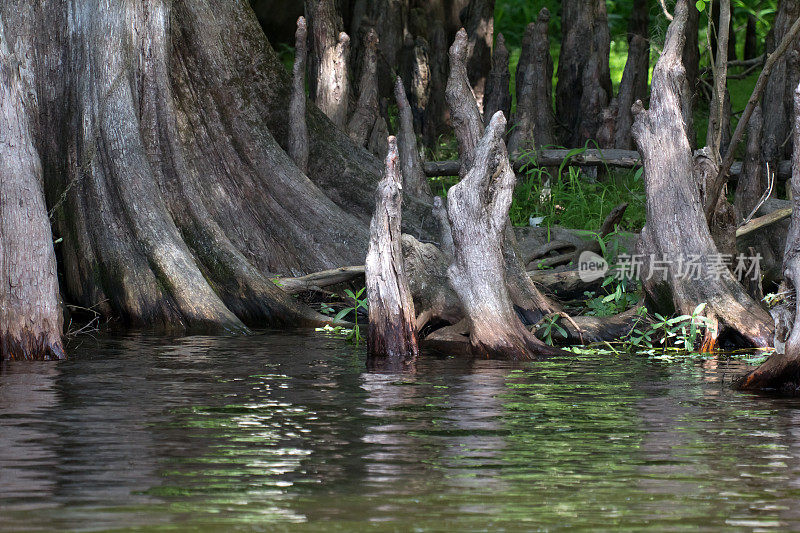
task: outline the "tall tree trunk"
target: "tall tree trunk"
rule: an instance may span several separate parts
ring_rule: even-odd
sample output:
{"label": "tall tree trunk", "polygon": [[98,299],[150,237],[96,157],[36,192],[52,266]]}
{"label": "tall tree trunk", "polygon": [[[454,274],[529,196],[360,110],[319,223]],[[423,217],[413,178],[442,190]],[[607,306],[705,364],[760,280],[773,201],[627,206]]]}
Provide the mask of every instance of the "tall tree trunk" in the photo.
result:
{"label": "tall tree trunk", "polygon": [[757,18],[752,14],[748,14],[745,32],[745,37],[744,54],[743,58],[745,61],[755,59],[759,54],[759,47],[757,31]]}
{"label": "tall tree trunk", "polygon": [[[800,52],[800,43],[796,43],[775,64],[769,76],[762,101],[762,110],[764,118],[764,127],[762,148],[765,160],[775,169],[778,162],[791,152],[791,138],[792,96],[795,88],[800,80],[796,69],[792,68],[792,50]],[[772,31],[772,38],[767,48],[767,53],[772,53],[800,15],[800,0],[780,0]]]}
{"label": "tall tree trunk", "polygon": [[748,134],[746,152],[742,173],[737,183],[734,204],[740,221],[747,217],[756,206],[766,189],[765,170],[762,163],[761,148],[763,125],[763,117],[760,104],[758,105],[751,116],[748,126]]}
{"label": "tall tree trunk", "polygon": [[789,298],[786,305],[788,314],[793,315],[792,326],[787,338],[775,338],[775,345],[785,342],[783,353],[776,353],[755,370],[742,378],[737,384],[739,388],[752,390],[771,389],[779,389],[796,394],[800,387],[800,179],[800,84],[794,92],[794,116],[793,125],[794,147],[793,153],[791,186],[793,195],[792,217],[785,249],[783,268],[787,289],[793,293],[794,299]]}
{"label": "tall tree trunk", "polygon": [[297,25],[295,45],[295,58],[293,68],[293,81],[292,94],[289,109],[290,132],[287,152],[300,170],[306,173],[308,169],[309,149],[309,141],[306,120],[306,76],[307,54],[307,22],[302,16],[297,19]]}
{"label": "tall tree trunk", "polygon": [[[638,252],[663,263],[649,265],[656,275],[646,280],[645,289],[652,304],[664,305],[664,293],[669,295],[669,303],[680,313],[691,314],[699,303],[707,303],[705,314],[714,321],[718,320],[722,329],[734,331],[755,346],[769,346],[771,330],[767,313],[749,297],[727,268],[714,259],[720,257],[708,227],[694,172],[692,152],[683,123],[682,96],[684,72],[681,57],[685,42],[685,32],[688,16],[687,0],[679,0],[676,6],[674,19],[669,28],[663,52],[654,70],[650,108],[646,111],[640,107],[635,112],[633,134],[643,158],[647,206],[647,225],[643,228]],[[695,269],[691,275],[680,270],[690,260]],[[676,225],[676,213],[680,213],[681,223]],[[717,339],[714,335],[708,339],[712,343]]]}
{"label": "tall tree trunk", "polygon": [[359,146],[366,146],[372,129],[379,114],[377,72],[377,53],[379,41],[377,34],[374,29],[370,29],[365,39],[362,72],[359,85],[359,98],[354,112],[348,124],[348,132],[351,138]]}
{"label": "tall tree trunk", "polygon": [[32,126],[27,111],[35,109],[36,101],[28,93],[20,73],[30,68],[26,58],[12,53],[8,46],[14,42],[7,38],[22,29],[17,27],[6,33],[4,25],[11,22],[0,13],[0,360],[58,359],[64,357],[61,337],[63,324],[62,311],[59,304],[59,293],[53,240],[42,187],[42,168],[31,130]]}
{"label": "tall tree trunk", "polygon": [[699,47],[699,24],[700,14],[694,3],[690,2],[685,32],[685,42],[682,54],[682,61],[685,71],[684,89],[682,93],[685,104],[683,107],[685,128],[692,148],[696,148],[696,135],[693,120],[693,111],[697,101],[698,90],[697,86],[699,73],[700,54]]}
{"label": "tall tree trunk", "polygon": [[517,106],[513,121],[513,126],[509,135],[508,150],[513,155],[533,149],[554,144],[554,121],[552,103],[552,87],[553,65],[548,34],[550,14],[547,8],[542,8],[535,23],[530,23],[527,27],[523,38],[522,49],[517,69],[515,82],[516,86]]}
{"label": "tall tree trunk", "polygon": [[646,51],[642,52],[637,51],[636,57],[640,58],[647,72],[644,76],[637,76],[634,93],[634,102],[638,99],[645,100],[648,94],[649,82],[650,36],[650,27],[649,29],[651,0],[634,0],[631,16],[628,25],[628,33],[629,59],[632,53],[631,47],[636,36],[644,40]]}
{"label": "tall tree trunk", "polygon": [[609,63],[610,39],[605,0],[565,0],[562,5],[562,46],[559,61],[556,91],[556,111],[564,129],[563,143],[569,147],[583,146],[586,141],[595,137],[601,123],[603,110],[608,107],[612,93]]}

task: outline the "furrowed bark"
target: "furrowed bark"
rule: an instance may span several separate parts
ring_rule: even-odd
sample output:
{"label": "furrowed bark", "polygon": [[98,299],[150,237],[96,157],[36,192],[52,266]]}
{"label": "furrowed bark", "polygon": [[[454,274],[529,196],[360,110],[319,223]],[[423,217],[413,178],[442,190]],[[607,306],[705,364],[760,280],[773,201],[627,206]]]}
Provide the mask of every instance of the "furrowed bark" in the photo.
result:
{"label": "furrowed bark", "polygon": [[491,67],[491,62],[494,32],[494,14],[495,0],[470,0],[462,16],[464,26],[468,36],[468,47],[466,64],[469,80],[475,95],[479,109],[483,111],[483,106],[487,80]]}
{"label": "furrowed bark", "polygon": [[385,157],[388,152],[388,144],[386,140],[388,136],[388,128],[384,118],[379,116],[376,120],[369,138],[367,149],[376,157]]}
{"label": "furrowed bark", "polygon": [[335,69],[336,50],[343,27],[343,23],[341,17],[337,11],[336,0],[305,0],[305,11],[310,30],[309,39],[311,51],[308,63],[308,81],[311,97],[320,109],[330,118],[329,111],[324,108],[326,102],[319,102],[320,93],[324,97],[331,94],[334,89],[330,84],[334,81]]}
{"label": "furrowed bark", "polygon": [[[631,130],[633,119],[631,108],[634,102],[645,98],[649,71],[649,42],[637,34],[630,39],[628,57],[620,85],[618,96],[618,112],[615,127],[614,146],[618,149],[630,150],[633,145]],[[644,79],[645,94],[641,94],[641,83]]]}
{"label": "furrowed bark", "polygon": [[[713,67],[714,83],[712,100],[710,106],[710,114],[707,135],[706,145],[710,150],[715,162],[720,163],[722,159],[722,149],[723,133],[726,123],[729,127],[729,118],[725,118],[725,101],[727,94],[728,47],[731,13],[730,0],[720,0],[713,4],[718,13],[717,17],[718,21],[715,25],[719,38],[716,42],[715,66]],[[714,46],[713,41],[711,45],[712,51]]]}
{"label": "furrowed bark", "polygon": [[254,325],[323,323],[329,321],[294,302],[271,282],[266,273],[300,273],[360,262],[368,237],[361,221],[345,213],[308,180],[276,142],[268,128],[268,108],[258,96],[275,73],[286,76],[282,94],[284,124],[291,86],[286,71],[269,69],[271,56],[255,53],[253,47],[264,43],[262,30],[245,4],[205,0],[175,3],[124,1],[108,6],[93,1],[65,3],[40,12],[40,24],[54,40],[39,51],[53,54],[41,67],[55,86],[39,87],[41,131],[69,131],[69,135],[47,136],[45,177],[62,246],[66,293],[77,303],[123,319],[130,326],[176,330],[246,331],[243,322]]}
{"label": "furrowed bark", "polygon": [[[471,167],[478,141],[483,135],[483,122],[475,99],[466,77],[466,69],[463,62],[466,39],[465,32],[460,31],[450,51],[451,64],[451,72],[446,95],[451,111],[451,117],[458,143],[461,160],[466,163],[459,168],[462,178]],[[506,244],[503,249],[507,267],[507,278],[511,297],[515,305],[519,307],[530,322],[538,321],[543,315],[552,312],[561,310],[542,295],[531,282],[520,259],[514,234],[509,224],[506,233]]]}
{"label": "furrowed bark", "polygon": [[359,85],[359,98],[354,112],[347,126],[349,136],[358,146],[365,147],[368,142],[370,133],[379,113],[377,74],[377,51],[379,43],[377,33],[371,28],[366,36],[361,78]]}
{"label": "furrowed bark", "polygon": [[470,324],[470,344],[473,356],[525,360],[538,356],[557,352],[534,337],[519,321],[507,289],[505,260],[503,254],[504,241],[515,177],[509,163],[502,138],[506,124],[502,113],[497,113],[492,119],[475,152],[474,163],[465,177],[448,192],[448,214],[454,242],[454,259],[448,271],[448,276],[463,305]]}
{"label": "furrowed bark", "polygon": [[450,63],[450,72],[446,89],[446,99],[451,111],[451,122],[457,138],[462,165],[462,174],[471,168],[475,150],[483,130],[483,122],[477,102],[469,82],[466,63],[469,43],[466,30],[461,29],[457,34],[454,42],[449,51]]}
{"label": "furrowed bark", "polygon": [[486,87],[486,94],[484,104],[484,117],[492,117],[497,111],[502,111],[508,120],[510,117],[510,113],[512,101],[510,90],[509,53],[505,45],[505,41],[501,32],[497,37],[492,58],[492,68],[489,74],[488,81]]}
{"label": "furrowed bark", "polygon": [[599,127],[602,112],[609,104],[612,91],[609,63],[610,39],[605,0],[565,0],[562,4],[562,44],[557,75],[556,98],[557,115],[564,125],[563,143],[569,147],[583,146],[587,140],[594,138]]}
{"label": "furrowed bark", "polygon": [[738,220],[741,221],[750,214],[760,200],[766,189],[765,168],[762,164],[761,155],[761,147],[763,128],[763,117],[760,104],[758,105],[751,116],[748,126],[748,134],[746,152],[742,174],[739,179],[736,187],[734,205],[738,216]]}
{"label": "furrowed bark", "polygon": [[414,41],[414,45],[412,51],[411,72],[409,92],[411,99],[410,103],[413,117],[414,131],[419,132],[423,132],[424,122],[424,116],[430,101],[431,95],[431,67],[429,59],[429,48],[426,40],[421,37],[417,37]]}
{"label": "furrowed bark", "polygon": [[20,74],[25,58],[17,58],[8,48],[9,40],[4,29],[4,17],[0,9],[0,360],[61,359],[65,357],[62,341],[63,317],[59,302],[59,291],[53,242],[42,186],[42,168],[31,130],[31,122],[25,110],[33,108],[34,102],[28,101]]}
{"label": "furrowed bark", "polygon": [[345,32],[341,32],[335,45],[326,47],[321,58],[317,81],[315,102],[321,111],[327,115],[331,122],[341,129],[346,129],[350,94],[349,69],[350,45],[350,38]]}
{"label": "furrowed bark", "polygon": [[784,353],[776,353],[760,366],[739,380],[736,386],[741,389],[752,390],[775,389],[796,394],[800,386],[800,319],[800,257],[800,84],[794,92],[794,116],[793,133],[794,139],[793,162],[793,172],[791,183],[793,196],[792,217],[786,244],[783,267],[785,279],[789,289],[794,293],[794,309],[788,309],[790,315],[794,315],[791,329],[787,339],[776,339],[776,345],[785,340]]}
{"label": "furrowed bark", "polygon": [[306,121],[306,88],[305,77],[307,58],[307,24],[304,17],[299,17],[297,21],[297,27],[295,45],[295,59],[293,69],[293,75],[292,94],[289,109],[289,120],[290,124],[288,146],[287,152],[301,171],[307,174],[308,168],[309,148],[308,131]]}
{"label": "furrowed bark", "polygon": [[[367,350],[369,359],[387,359],[395,369],[401,369],[412,364],[419,352],[414,307],[405,272],[401,241],[401,223],[402,183],[396,139],[392,136],[388,140],[389,147],[384,178],[379,184],[376,196],[376,207],[370,228],[370,242],[365,265],[366,286],[369,303],[369,331],[367,339]],[[380,364],[381,368],[386,369],[386,364]]]}
{"label": "furrowed bark", "polygon": [[395,95],[398,107],[400,125],[397,139],[399,146],[399,157],[402,170],[402,186],[406,194],[432,205],[433,198],[427,178],[424,173],[416,141],[411,107],[406,96],[405,88],[402,79],[398,76],[395,86]]}
{"label": "furrowed bark", "polygon": [[[800,40],[795,34],[792,38],[788,53],[784,53],[773,66],[768,78],[761,103],[764,116],[764,128],[762,149],[764,153],[764,160],[774,167],[777,161],[792,153],[791,138],[793,109],[792,104],[794,90],[800,80],[796,71],[790,68],[790,56],[792,51],[800,51]],[[780,0],[773,25],[773,46],[767,49],[768,54],[774,54],[782,40],[793,33],[792,27],[800,17],[800,0]]]}
{"label": "furrowed bark", "polygon": [[547,8],[542,8],[535,23],[529,24],[525,32],[515,80],[517,100],[517,107],[513,120],[513,126],[509,135],[508,148],[510,154],[519,154],[554,144],[554,121],[552,103],[552,86],[553,66],[548,35],[550,14]]}
{"label": "furrowed bark", "polygon": [[[714,269],[710,263],[719,254],[712,239],[703,211],[697,183],[693,175],[692,153],[683,123],[681,90],[684,86],[684,71],[681,60],[688,14],[687,0],[679,0],[668,31],[664,49],[654,71],[650,109],[646,111],[637,103],[633,134],[643,158],[647,207],[647,222],[638,245],[640,253],[666,262],[666,276],[652,278],[644,283],[647,296],[657,306],[665,304],[663,294],[669,295],[669,301],[679,313],[691,314],[699,303],[707,303],[705,314],[726,329],[735,331],[755,347],[770,345],[771,329],[767,313],[749,297],[727,268]],[[698,275],[689,275],[678,271],[679,261],[691,258],[696,258]],[[681,223],[675,224],[676,213],[680,213]],[[716,338],[708,339],[712,346]]]}
{"label": "furrowed bark", "polygon": [[433,21],[430,26],[428,41],[429,45],[430,89],[430,97],[424,113],[422,133],[426,146],[434,148],[439,134],[449,129],[447,125],[448,112],[445,100],[445,92],[448,76],[448,41],[446,32],[441,22]]}
{"label": "furrowed bark", "polygon": [[649,81],[650,33],[649,29],[650,9],[650,0],[634,0],[631,15],[628,25],[628,35],[629,57],[633,53],[630,49],[636,36],[644,40],[644,47],[647,49],[643,52],[637,51],[635,55],[641,62],[640,66],[636,69],[638,74],[638,72],[649,71],[643,76],[637,76],[634,91],[634,99],[631,104],[639,98],[644,101],[647,96],[649,85]]}

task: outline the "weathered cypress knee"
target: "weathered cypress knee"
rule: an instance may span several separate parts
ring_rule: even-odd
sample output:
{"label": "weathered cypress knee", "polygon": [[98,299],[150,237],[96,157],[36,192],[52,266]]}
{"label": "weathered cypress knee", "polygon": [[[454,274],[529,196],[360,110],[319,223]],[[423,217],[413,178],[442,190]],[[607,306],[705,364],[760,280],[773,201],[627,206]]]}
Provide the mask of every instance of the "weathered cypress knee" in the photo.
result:
{"label": "weathered cypress knee", "polygon": [[359,85],[359,96],[356,108],[348,124],[348,134],[353,141],[360,146],[365,147],[368,143],[370,132],[379,114],[377,72],[377,51],[379,42],[377,34],[372,28],[366,36],[362,73]]}
{"label": "weathered cypress knee", "polygon": [[[638,101],[634,113],[633,135],[643,159],[645,188],[647,196],[647,224],[642,232],[639,248],[640,254],[665,262],[666,274],[653,276],[645,281],[644,288],[652,303],[658,306],[666,293],[670,296],[669,306],[684,314],[691,314],[698,304],[706,303],[705,315],[720,325],[719,332],[733,331],[757,347],[770,344],[771,326],[768,314],[748,296],[744,289],[726,268],[719,268],[719,254],[706,221],[694,171],[694,163],[683,121],[681,92],[684,69],[681,61],[688,15],[688,0],[679,0],[675,9],[674,19],[668,30],[663,52],[654,70],[650,108],[646,112]],[[694,274],[680,271],[680,261],[698,258]],[[681,225],[675,225],[675,213],[681,213]]]}
{"label": "weathered cypress knee", "polygon": [[535,338],[519,320],[508,292],[506,277],[506,262],[503,251],[511,199],[516,178],[510,164],[503,140],[506,124],[503,114],[498,112],[492,119],[476,149],[472,166],[462,180],[448,191],[448,212],[454,244],[453,261],[448,270],[451,285],[459,296],[470,325],[470,344],[473,357],[479,357],[524,360],[556,351]]}
{"label": "weathered cypress knee", "polygon": [[378,186],[376,197],[376,206],[370,227],[370,242],[365,264],[365,272],[369,309],[369,330],[367,344],[369,358],[387,359],[388,365],[380,365],[381,368],[401,369],[410,364],[418,356],[418,343],[413,302],[404,269],[401,236],[401,217],[402,187],[396,138],[388,137],[389,150],[386,160],[385,174]]}
{"label": "weathered cypress knee", "polygon": [[462,20],[468,35],[467,67],[469,80],[476,97],[479,109],[483,109],[483,105],[487,79],[491,66],[492,47],[494,32],[494,14],[495,0],[470,0],[462,16]]}
{"label": "weathered cypress knee", "polygon": [[471,167],[473,155],[484,127],[483,120],[475,97],[469,82],[466,63],[468,50],[467,32],[462,28],[457,34],[449,52],[450,62],[450,72],[446,89],[446,99],[451,111],[451,122],[457,138],[462,165],[462,175]]}
{"label": "weathered cypress knee", "polygon": [[424,172],[417,145],[414,129],[412,111],[407,97],[402,79],[397,77],[395,88],[395,95],[398,107],[400,124],[398,135],[399,155],[402,171],[402,184],[407,194],[427,203],[432,203],[433,198],[427,178]]}
{"label": "weathered cypress knee", "polygon": [[769,389],[779,389],[796,394],[800,386],[800,313],[800,84],[794,94],[794,109],[793,130],[794,144],[793,149],[791,186],[793,194],[792,218],[786,244],[783,268],[787,286],[794,294],[794,302],[790,300],[785,306],[785,311],[789,316],[793,316],[793,324],[787,338],[779,338],[776,334],[775,347],[784,342],[784,353],[776,353],[756,369],[739,380],[737,384],[739,388],[752,390]]}
{"label": "weathered cypress knee", "polygon": [[509,119],[512,101],[510,90],[509,53],[506,47],[504,38],[502,34],[498,34],[492,58],[492,66],[487,83],[484,104],[484,117],[489,118],[493,116],[497,111],[502,111],[507,119]]}
{"label": "weathered cypress knee", "polygon": [[643,79],[646,87],[649,71],[649,42],[639,35],[633,35],[630,42],[628,56],[619,89],[617,101],[618,107],[614,136],[614,148],[628,150],[632,148],[633,144],[631,129],[633,118],[631,109],[634,102],[639,99],[643,99],[644,95],[638,94]]}
{"label": "weathered cypress knee", "polygon": [[550,51],[548,32],[550,14],[547,8],[542,8],[535,23],[530,23],[526,29],[516,75],[517,108],[512,120],[513,127],[509,135],[508,150],[511,155],[554,144],[554,121],[552,103],[552,89],[553,63]]}
{"label": "weathered cypress knee", "polygon": [[297,21],[295,56],[293,71],[292,90],[289,111],[288,153],[295,163],[304,173],[308,173],[309,141],[306,119],[306,100],[305,75],[307,59],[307,24],[304,17],[299,17]]}

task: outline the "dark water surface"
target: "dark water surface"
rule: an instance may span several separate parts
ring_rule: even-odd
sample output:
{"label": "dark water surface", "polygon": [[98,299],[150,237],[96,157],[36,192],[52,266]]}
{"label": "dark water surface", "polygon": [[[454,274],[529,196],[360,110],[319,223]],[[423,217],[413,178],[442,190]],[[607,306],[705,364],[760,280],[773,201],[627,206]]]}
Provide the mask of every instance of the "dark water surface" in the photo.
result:
{"label": "dark water surface", "polygon": [[303,334],[270,334],[247,338],[157,338],[136,336],[85,341],[65,363],[7,363],[0,372],[0,530],[233,530],[396,531],[549,530],[623,527],[632,530],[800,530],[800,401],[750,397],[726,389],[738,369],[718,363],[664,364],[631,357],[589,356],[527,364],[424,358],[414,376],[366,373],[361,355],[338,340]]}

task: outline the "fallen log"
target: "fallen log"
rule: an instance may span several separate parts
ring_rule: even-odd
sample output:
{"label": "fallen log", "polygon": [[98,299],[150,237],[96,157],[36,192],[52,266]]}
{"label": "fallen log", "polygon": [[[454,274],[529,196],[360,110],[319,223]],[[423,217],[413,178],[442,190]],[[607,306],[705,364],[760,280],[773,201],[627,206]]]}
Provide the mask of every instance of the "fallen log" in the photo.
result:
{"label": "fallen log", "polygon": [[389,151],[387,155],[385,174],[378,186],[375,211],[370,226],[370,241],[365,264],[366,287],[369,306],[369,326],[367,338],[368,361],[378,359],[383,361],[378,366],[382,369],[402,370],[412,364],[419,352],[414,307],[404,268],[401,240],[402,177],[399,167],[397,143],[395,137],[388,137]]}
{"label": "fallen log", "polygon": [[364,276],[364,265],[360,266],[349,266],[313,273],[305,276],[290,278],[279,278],[274,281],[283,291],[289,294],[297,294],[308,291],[320,291],[326,287],[348,282],[352,281]]}
{"label": "fallen log", "polygon": [[[567,166],[605,166],[617,168],[639,168],[643,165],[638,151],[611,149],[600,150],[596,149],[588,149],[578,154],[570,154],[571,150],[563,149],[548,149],[511,159],[515,172],[521,172],[527,166],[558,167],[566,161]],[[448,160],[446,161],[428,161],[423,165],[426,176],[431,177],[454,176],[459,175],[461,164],[460,160]],[[778,165],[777,179],[785,181],[791,177],[791,162],[784,161]],[[735,162],[731,168],[731,177],[738,177],[742,172],[742,162]]]}

